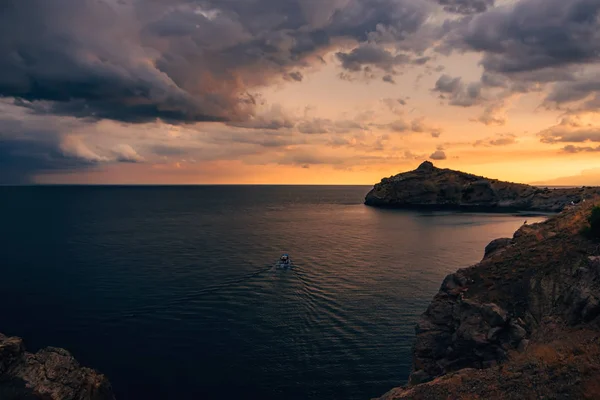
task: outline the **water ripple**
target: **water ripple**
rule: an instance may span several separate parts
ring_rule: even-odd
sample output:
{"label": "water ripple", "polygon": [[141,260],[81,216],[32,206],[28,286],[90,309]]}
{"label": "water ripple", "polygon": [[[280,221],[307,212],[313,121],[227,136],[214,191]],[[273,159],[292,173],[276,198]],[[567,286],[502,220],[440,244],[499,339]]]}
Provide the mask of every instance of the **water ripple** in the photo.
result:
{"label": "water ripple", "polygon": [[[523,221],[510,216],[443,213],[436,215],[373,209],[360,204],[368,188],[348,187],[43,188],[2,188],[0,194],[5,206],[0,209],[0,239],[4,244],[1,256],[0,304],[9,305],[2,308],[4,333],[24,336],[31,348],[49,345],[68,347],[82,363],[93,366],[109,376],[120,399],[208,398],[316,399],[362,399],[374,397],[403,382],[409,373],[414,324],[438,289],[444,275],[480,260],[485,245],[492,239],[510,235]],[[290,253],[294,266],[289,270],[274,267],[280,253]]]}

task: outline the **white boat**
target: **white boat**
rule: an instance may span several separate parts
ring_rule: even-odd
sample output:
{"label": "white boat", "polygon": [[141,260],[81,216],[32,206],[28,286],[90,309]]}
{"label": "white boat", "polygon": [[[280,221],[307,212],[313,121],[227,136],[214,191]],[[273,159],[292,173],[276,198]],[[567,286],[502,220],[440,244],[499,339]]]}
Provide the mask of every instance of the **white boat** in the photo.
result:
{"label": "white boat", "polygon": [[282,267],[290,267],[291,265],[291,261],[288,254],[284,254],[280,257],[279,262],[279,266]]}

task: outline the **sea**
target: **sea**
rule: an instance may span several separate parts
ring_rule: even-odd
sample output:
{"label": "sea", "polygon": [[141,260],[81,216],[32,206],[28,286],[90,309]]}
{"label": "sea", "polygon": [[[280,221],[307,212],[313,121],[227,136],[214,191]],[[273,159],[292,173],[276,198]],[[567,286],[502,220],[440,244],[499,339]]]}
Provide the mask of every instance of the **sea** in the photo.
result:
{"label": "sea", "polygon": [[[24,338],[30,352],[48,346],[67,348],[81,364],[97,369],[110,379],[118,399],[370,399],[406,382],[410,371],[415,324],[448,274],[481,261],[485,247],[492,239],[511,236],[525,221],[523,215],[404,211],[372,208],[362,205],[368,186],[4,186],[0,190],[0,333]],[[289,253],[293,265],[288,270],[276,267],[282,253]],[[529,224],[546,218],[527,216]]]}

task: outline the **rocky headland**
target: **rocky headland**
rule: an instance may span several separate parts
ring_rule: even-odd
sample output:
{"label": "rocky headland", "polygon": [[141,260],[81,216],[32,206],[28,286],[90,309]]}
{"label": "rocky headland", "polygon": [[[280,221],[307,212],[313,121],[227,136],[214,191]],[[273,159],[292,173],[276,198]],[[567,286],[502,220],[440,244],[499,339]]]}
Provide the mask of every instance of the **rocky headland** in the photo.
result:
{"label": "rocky headland", "polygon": [[382,180],[366,195],[365,204],[370,206],[396,208],[439,209],[447,209],[471,211],[502,212],[528,211],[541,212],[559,212],[572,203],[577,203],[600,194],[600,188],[563,188],[553,189],[500,181],[449,169],[436,168],[431,162],[425,161],[416,170],[403,173]]}
{"label": "rocky headland", "polygon": [[49,347],[41,350],[34,354],[26,352],[22,339],[17,337],[8,337],[0,334],[0,399],[5,400],[115,400],[112,388],[106,377],[91,369],[82,367],[67,350],[59,348]]}
{"label": "rocky headland", "polygon": [[592,208],[600,203],[597,197],[571,207],[541,223],[521,226],[511,238],[497,239],[489,244],[480,263],[447,276],[416,328],[416,340],[413,350],[413,368],[407,386],[388,391],[380,400],[421,399],[503,399],[600,399],[600,244],[581,233],[587,227]]}

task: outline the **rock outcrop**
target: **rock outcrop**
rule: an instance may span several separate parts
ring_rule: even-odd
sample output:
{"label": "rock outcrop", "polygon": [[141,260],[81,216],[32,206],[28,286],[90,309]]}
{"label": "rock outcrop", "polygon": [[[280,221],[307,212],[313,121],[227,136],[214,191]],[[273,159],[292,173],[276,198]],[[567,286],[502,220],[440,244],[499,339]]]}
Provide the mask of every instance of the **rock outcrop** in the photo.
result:
{"label": "rock outcrop", "polygon": [[104,376],[89,368],[81,367],[71,354],[64,349],[49,347],[41,350],[34,354],[26,352],[22,339],[15,337],[6,337],[0,333],[0,400],[115,400],[109,381]]}
{"label": "rock outcrop", "polygon": [[436,168],[431,162],[425,161],[415,170],[382,179],[366,196],[365,204],[372,206],[398,208],[451,209],[481,211],[518,211],[559,212],[572,203],[578,203],[584,199],[592,198],[600,193],[600,188],[576,188],[554,189],[540,188],[529,185],[505,182],[452,170]]}
{"label": "rock outcrop", "polygon": [[496,240],[486,247],[484,258],[480,263],[447,276],[437,294],[416,327],[416,341],[413,351],[413,369],[407,386],[390,391],[380,399],[479,399],[600,398],[600,245],[581,234],[593,206],[600,201],[592,200],[564,211],[542,223],[522,226],[512,237]]}

